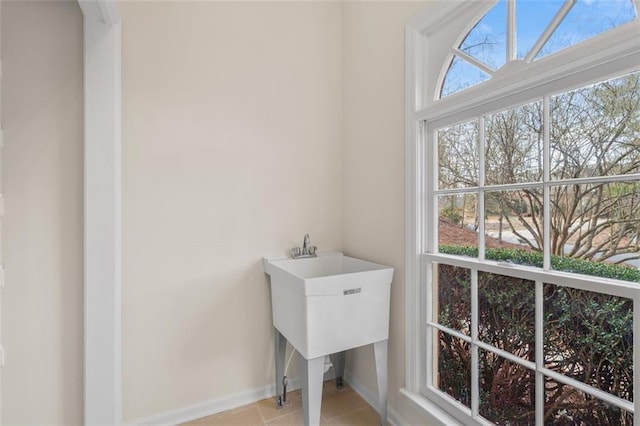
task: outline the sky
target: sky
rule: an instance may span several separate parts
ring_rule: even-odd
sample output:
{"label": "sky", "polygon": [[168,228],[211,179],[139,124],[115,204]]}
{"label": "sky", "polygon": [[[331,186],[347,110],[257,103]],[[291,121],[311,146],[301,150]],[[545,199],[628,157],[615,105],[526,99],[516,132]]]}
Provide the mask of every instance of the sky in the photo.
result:
{"label": "sky", "polygon": [[[568,14],[555,31],[536,58],[542,57],[589,38],[632,20],[637,16],[632,0],[577,0]],[[506,0],[500,1],[486,14],[470,32],[459,48],[470,54],[492,68],[497,69],[504,65],[506,60]],[[517,57],[522,60],[562,6],[565,0],[516,0],[516,31]],[[444,84],[443,94],[450,94],[483,81],[490,77],[462,59],[455,58]]]}

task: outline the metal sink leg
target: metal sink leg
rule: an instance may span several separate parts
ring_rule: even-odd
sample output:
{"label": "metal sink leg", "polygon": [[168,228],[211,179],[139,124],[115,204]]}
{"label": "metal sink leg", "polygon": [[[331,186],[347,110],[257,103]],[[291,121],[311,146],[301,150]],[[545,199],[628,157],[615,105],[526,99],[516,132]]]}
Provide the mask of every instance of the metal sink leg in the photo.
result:
{"label": "metal sink leg", "polygon": [[343,380],[345,367],[346,351],[341,352],[335,353],[330,355],[331,361],[333,365],[334,369],[336,385],[338,389],[343,389]]}
{"label": "metal sink leg", "polygon": [[320,422],[320,418],[322,397],[322,391],[324,372],[324,355],[310,360],[304,359],[304,367],[302,391],[303,414],[305,426],[319,426]]}
{"label": "metal sink leg", "polygon": [[379,399],[379,412],[381,419],[381,424],[384,426],[387,424],[387,383],[388,378],[387,374],[388,346],[388,339],[374,343],[374,351]]}
{"label": "metal sink leg", "polygon": [[281,409],[284,405],[284,388],[283,384],[284,372],[285,355],[287,340],[274,326],[274,336],[275,358],[275,376],[276,394],[276,408]]}

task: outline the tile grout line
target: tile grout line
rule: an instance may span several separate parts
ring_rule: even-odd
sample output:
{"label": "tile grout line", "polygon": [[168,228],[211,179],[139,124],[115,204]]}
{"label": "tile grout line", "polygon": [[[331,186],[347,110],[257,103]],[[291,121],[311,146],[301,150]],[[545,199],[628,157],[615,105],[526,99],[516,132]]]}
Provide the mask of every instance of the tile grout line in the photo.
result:
{"label": "tile grout line", "polygon": [[361,411],[364,411],[371,407],[367,405],[356,409],[352,411],[342,414],[333,418],[329,423],[334,423],[347,416],[357,413]]}
{"label": "tile grout line", "polygon": [[[276,424],[284,418],[290,416],[294,416],[301,413],[302,407],[297,407],[289,412],[280,412],[276,411],[274,414],[264,403],[276,403],[270,397],[248,404],[243,407],[238,407],[212,416],[217,419],[221,415],[235,415],[240,412],[244,412],[253,408],[258,411],[258,415],[262,426],[267,426]],[[360,412],[364,412],[370,405],[363,399],[364,405],[357,407],[348,407],[350,410],[334,416],[328,417],[325,412],[321,411],[321,423],[325,425],[331,425],[335,424],[345,417]],[[322,400],[322,405],[330,401],[349,400],[351,392],[358,397],[360,396],[348,384],[343,391],[333,392],[329,395],[323,395]],[[299,390],[292,391],[292,397]],[[205,418],[195,419],[196,422]],[[274,416],[267,419],[270,415]],[[289,403],[293,404],[293,400]]]}
{"label": "tile grout line", "polygon": [[[262,415],[262,411],[259,404],[263,401],[270,399],[271,398],[266,398],[266,399],[256,402],[258,406],[259,411],[264,420],[266,426],[268,426],[269,422],[271,422],[275,420],[280,419],[284,417],[298,412],[301,411],[301,407],[290,412],[279,414],[273,417],[268,420],[264,419],[264,416]],[[293,390],[292,395],[294,391]],[[288,403],[291,404],[291,402]],[[275,406],[275,401],[274,404]]]}
{"label": "tile grout line", "polygon": [[262,422],[262,426],[267,426],[267,423],[261,410],[258,402],[253,403],[253,404],[256,408],[260,417]]}

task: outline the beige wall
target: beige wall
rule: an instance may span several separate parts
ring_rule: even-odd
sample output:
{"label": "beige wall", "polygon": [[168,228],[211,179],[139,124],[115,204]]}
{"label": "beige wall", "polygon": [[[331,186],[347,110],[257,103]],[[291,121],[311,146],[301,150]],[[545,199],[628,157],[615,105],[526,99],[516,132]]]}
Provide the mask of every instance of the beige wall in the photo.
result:
{"label": "beige wall", "polygon": [[317,3],[123,2],[123,359],[124,419],[128,421],[271,384],[273,380],[272,335],[269,290],[261,261],[262,256],[282,256],[292,247],[300,244],[306,231],[320,250],[341,250],[342,183],[341,110],[342,89],[341,10],[340,3]]}
{"label": "beige wall", "polygon": [[[389,381],[391,406],[413,424],[428,424],[397,391],[404,383],[404,22],[425,4],[418,2],[229,3],[215,2],[123,2],[123,403],[125,422],[272,384],[273,370],[269,292],[260,257],[283,255],[308,232],[321,251],[336,250],[396,267],[392,293]],[[2,423],[82,423],[82,16],[75,2],[4,2],[2,22],[4,80],[2,96],[6,146],[2,175],[7,208],[3,241],[8,283],[2,315],[4,341],[8,348],[4,384]],[[372,350],[366,348],[349,353],[348,368],[374,395],[376,389]]]}
{"label": "beige wall", "polygon": [[[425,2],[346,2],[344,6],[344,51],[343,182],[343,249],[346,254],[372,260],[396,267],[392,285],[389,351],[389,402],[392,408],[411,424],[435,424],[433,419],[421,415],[398,391],[405,383],[405,355],[404,264],[405,260],[404,221],[404,128],[405,124],[404,83],[404,30],[406,21],[425,6]],[[349,352],[347,367],[357,380],[361,382],[375,395],[376,390],[375,367],[372,348],[366,347]]]}
{"label": "beige wall", "polygon": [[2,176],[5,205],[2,240],[4,265],[6,269],[6,287],[3,291],[2,333],[6,351],[6,366],[3,371],[2,424],[81,424],[83,416],[83,344],[82,321],[83,316],[82,217],[83,132],[82,71],[82,15],[76,2],[11,2],[2,3],[2,110],[5,145],[3,152]]}

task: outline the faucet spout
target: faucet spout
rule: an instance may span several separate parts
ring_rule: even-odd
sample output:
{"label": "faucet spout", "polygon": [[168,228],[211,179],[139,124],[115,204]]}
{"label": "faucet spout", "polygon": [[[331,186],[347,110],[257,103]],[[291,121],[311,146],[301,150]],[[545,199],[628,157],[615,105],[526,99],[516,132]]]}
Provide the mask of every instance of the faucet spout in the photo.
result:
{"label": "faucet spout", "polygon": [[307,232],[304,236],[302,251],[302,254],[305,255],[309,254],[310,238],[308,233]]}

